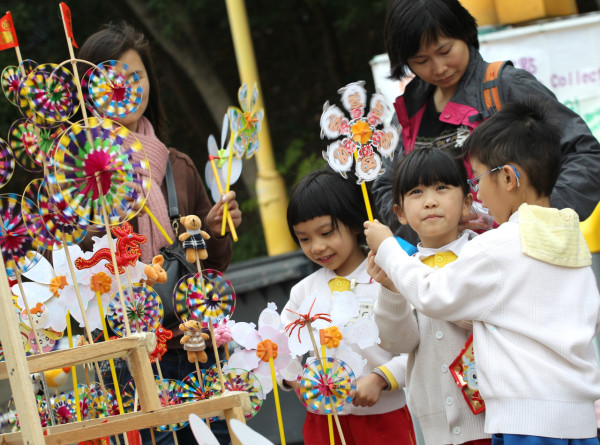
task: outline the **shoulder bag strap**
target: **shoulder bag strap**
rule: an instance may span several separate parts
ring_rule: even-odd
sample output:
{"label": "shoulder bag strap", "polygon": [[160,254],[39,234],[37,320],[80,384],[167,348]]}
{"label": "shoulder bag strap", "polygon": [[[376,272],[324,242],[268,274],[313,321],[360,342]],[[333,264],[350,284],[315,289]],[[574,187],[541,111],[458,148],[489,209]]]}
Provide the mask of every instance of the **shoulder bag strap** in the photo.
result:
{"label": "shoulder bag strap", "polygon": [[168,210],[169,216],[173,230],[177,237],[180,216],[178,206],[178,202],[176,192],[176,188],[173,175],[172,168],[169,158],[167,160],[165,178],[167,190],[168,206]]}

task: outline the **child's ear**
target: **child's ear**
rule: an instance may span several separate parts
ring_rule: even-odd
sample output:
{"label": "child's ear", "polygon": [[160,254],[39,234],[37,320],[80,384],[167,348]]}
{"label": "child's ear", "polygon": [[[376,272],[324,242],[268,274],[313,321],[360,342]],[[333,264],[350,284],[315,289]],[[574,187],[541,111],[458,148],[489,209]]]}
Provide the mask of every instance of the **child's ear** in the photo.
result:
{"label": "child's ear", "polygon": [[399,222],[404,225],[406,225],[408,222],[404,215],[403,211],[402,211],[401,207],[396,204],[393,205],[393,210],[397,217]]}
{"label": "child's ear", "polygon": [[463,216],[468,216],[471,212],[472,205],[474,200],[472,193],[468,193],[465,197],[463,205]]}
{"label": "child's ear", "polygon": [[502,167],[501,174],[502,182],[508,192],[513,191],[520,187],[520,174],[518,174],[515,168],[507,164]]}

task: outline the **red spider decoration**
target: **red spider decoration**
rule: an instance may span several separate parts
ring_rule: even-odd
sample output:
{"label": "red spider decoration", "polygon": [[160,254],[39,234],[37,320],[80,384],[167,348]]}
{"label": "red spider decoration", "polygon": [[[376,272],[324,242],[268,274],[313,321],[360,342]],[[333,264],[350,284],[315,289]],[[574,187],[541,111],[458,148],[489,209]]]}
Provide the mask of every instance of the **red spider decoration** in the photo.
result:
{"label": "red spider decoration", "polygon": [[301,314],[291,310],[287,309],[289,311],[299,316],[299,318],[289,324],[284,328],[290,337],[295,328],[298,327],[298,339],[301,343],[300,332],[302,328],[308,325],[310,327],[311,323],[319,319],[324,320],[328,322],[332,321],[329,314],[322,313],[311,316],[310,313],[315,303],[316,299],[314,299],[311,305],[307,314]]}

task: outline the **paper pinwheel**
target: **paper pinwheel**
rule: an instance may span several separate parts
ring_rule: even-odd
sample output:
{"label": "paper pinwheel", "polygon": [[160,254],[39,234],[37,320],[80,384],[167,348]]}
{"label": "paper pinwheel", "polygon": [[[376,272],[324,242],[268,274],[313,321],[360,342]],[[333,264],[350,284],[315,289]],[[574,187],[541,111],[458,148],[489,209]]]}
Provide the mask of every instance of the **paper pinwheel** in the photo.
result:
{"label": "paper pinwheel", "polygon": [[33,240],[29,234],[23,220],[20,203],[22,201],[18,195],[10,194],[0,195],[0,246],[6,268],[7,276],[14,276],[19,272],[23,273],[32,268],[39,259],[43,249],[41,245]]}
{"label": "paper pinwheel", "polygon": [[235,310],[236,296],[235,292],[231,283],[222,273],[211,269],[206,269],[203,275],[197,274],[188,282],[187,305],[192,318],[207,324],[211,321],[217,322],[232,314]]}
{"label": "paper pinwheel", "polygon": [[[181,381],[170,379],[164,379],[156,378],[156,383],[159,390],[159,398],[162,406],[169,406],[178,405],[185,402],[182,400],[183,384]],[[154,427],[158,431],[176,431],[185,427],[189,424],[186,420],[182,422]]]}
{"label": "paper pinwheel", "polygon": [[[208,146],[209,160],[206,165],[205,170],[205,179],[211,191],[211,197],[216,203],[220,200],[222,192],[219,189],[224,187],[219,187],[217,180],[222,184],[226,184],[227,178],[228,161],[230,148],[227,143],[227,136],[229,128],[229,120],[226,113],[223,121],[220,148],[217,144],[215,137],[212,135],[209,136],[207,146]],[[234,157],[232,160],[231,173],[229,183],[233,184],[239,179],[242,169],[242,160]]]}
{"label": "paper pinwheel", "polygon": [[[64,245],[75,245],[81,242],[86,236],[89,222],[80,216],[73,213],[69,215],[65,214],[67,204],[59,193],[49,193],[47,189],[51,186],[45,181],[41,180],[34,180],[27,189],[23,199],[28,198],[36,204],[31,210],[30,214],[33,216],[37,206],[37,216],[34,216],[32,221],[34,232],[38,234],[43,234],[44,240],[49,234],[54,240],[54,245],[60,247]],[[54,250],[52,243],[49,239],[45,244],[47,249]],[[27,194],[31,185],[31,195]],[[34,199],[34,194],[37,188],[37,194]],[[38,227],[41,221],[43,227]]]}
{"label": "paper pinwheel", "polygon": [[261,312],[258,322],[258,328],[252,323],[238,322],[232,327],[231,332],[234,341],[245,349],[236,348],[227,365],[227,369],[239,368],[254,372],[261,384],[264,394],[268,394],[273,388],[269,363],[262,360],[257,354],[257,346],[267,338],[277,345],[277,356],[274,360],[275,369],[284,380],[292,380],[296,378],[300,369],[298,362],[292,359],[288,346],[288,337],[283,330],[280,317],[276,310],[275,303],[269,303],[266,309]]}
{"label": "paper pinwheel", "polygon": [[346,173],[350,171],[356,158],[355,171],[359,184],[373,180],[384,171],[380,155],[391,158],[399,138],[399,134],[397,128],[393,126],[385,126],[379,129],[386,121],[390,111],[384,96],[379,93],[372,94],[368,116],[364,116],[367,98],[364,81],[350,83],[338,91],[341,95],[341,101],[351,116],[349,120],[338,106],[325,102],[320,120],[321,130],[321,138],[326,137],[331,140],[339,139],[329,145],[323,156],[332,168],[346,178]]}
{"label": "paper pinwheel", "polygon": [[260,132],[261,125],[264,114],[264,110],[254,110],[258,96],[258,91],[256,85],[254,85],[251,96],[248,98],[247,84],[243,83],[238,92],[238,97],[241,108],[233,107],[228,108],[227,114],[231,123],[231,127],[233,134],[232,146],[234,154],[239,158],[246,154],[247,159],[251,158],[259,149],[258,133]]}
{"label": "paper pinwheel", "polygon": [[61,124],[47,127],[35,125],[27,119],[22,118],[15,121],[11,126],[9,130],[9,143],[14,153],[17,163],[24,169],[28,171],[35,172],[42,171],[43,167],[49,164],[55,140],[67,128]]}
{"label": "paper pinwheel", "polygon": [[[64,424],[76,421],[76,405],[74,393],[70,392],[71,393],[60,393],[58,396],[51,399],[51,403],[55,417],[58,420],[59,424]],[[82,419],[86,420],[90,419],[92,402],[90,398],[88,388],[84,385],[78,385],[79,404],[81,412]]]}
{"label": "paper pinwheel", "polygon": [[227,391],[244,391],[249,394],[251,409],[245,412],[246,419],[249,419],[256,415],[262,406],[265,396],[263,393],[261,384],[258,378],[252,372],[228,367],[230,368],[224,373],[225,381],[225,388],[223,389],[220,379],[216,376],[216,370],[211,368],[212,372],[215,376],[211,381],[209,390],[216,394],[221,394]]}
{"label": "paper pinwheel", "polygon": [[323,367],[316,358],[309,358],[297,380],[300,385],[298,393],[302,398],[303,402],[309,411],[319,414],[329,414],[343,410],[344,406],[352,401],[351,395],[356,389],[356,380],[352,371],[344,362],[328,356],[324,361]]}
{"label": "paper pinwheel", "polygon": [[19,92],[22,87],[27,76],[37,67],[37,63],[26,58],[18,67],[14,66],[6,66],[2,72],[1,77],[2,90],[3,90],[5,96],[12,105],[19,106]]}
{"label": "paper pinwheel", "polygon": [[[161,324],[164,316],[163,306],[159,296],[151,287],[138,284],[133,284],[131,287],[133,291],[133,296],[128,286],[124,290],[125,304],[132,332],[152,332]],[[125,336],[125,330],[123,312],[118,295],[114,295],[109,305],[107,312],[107,319],[111,328],[118,336]]]}
{"label": "paper pinwheel", "polygon": [[187,375],[182,381],[183,386],[182,387],[181,396],[183,403],[208,399],[214,396],[214,392],[211,385],[215,379],[218,379],[217,373],[210,371],[207,369],[201,369],[200,372],[202,380],[200,381],[196,372],[193,372]]}
{"label": "paper pinwheel", "polygon": [[29,107],[24,110],[26,116],[38,121],[31,113],[35,113],[45,121],[52,123],[65,121],[75,114],[79,106],[79,102],[77,98],[77,88],[72,73],[64,67],[56,64],[43,64],[37,66],[26,78],[20,91],[21,97],[26,99]]}
{"label": "paper pinwheel", "polygon": [[[81,122],[72,125],[59,139],[52,164],[53,172],[48,175],[48,182],[52,185],[58,185],[60,192],[69,206],[65,213],[74,212],[95,224],[104,225],[104,210],[108,215],[108,225],[116,225],[135,217],[139,208],[144,207],[150,184],[150,174],[143,176],[135,172],[149,170],[149,163],[138,140],[124,127],[109,120],[98,121],[94,118],[88,118],[88,126]],[[140,160],[134,162],[134,156]]]}
{"label": "paper pinwheel", "polygon": [[136,111],[142,101],[143,89],[140,83],[140,78],[137,72],[132,71],[127,64],[114,60],[110,60],[99,64],[98,63],[97,67],[90,70],[89,75],[86,79],[87,93],[87,102],[91,102],[96,114],[101,117],[122,118]]}

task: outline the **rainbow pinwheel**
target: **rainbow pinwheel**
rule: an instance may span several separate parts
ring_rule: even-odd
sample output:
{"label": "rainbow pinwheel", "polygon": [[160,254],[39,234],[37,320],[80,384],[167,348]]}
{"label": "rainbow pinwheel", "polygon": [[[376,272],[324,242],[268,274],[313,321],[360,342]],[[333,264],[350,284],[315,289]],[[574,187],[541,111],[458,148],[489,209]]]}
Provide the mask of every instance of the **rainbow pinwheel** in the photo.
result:
{"label": "rainbow pinwheel", "polygon": [[[162,406],[167,406],[178,405],[185,402],[182,399],[183,387],[183,383],[180,381],[172,379],[160,379],[155,377],[157,386],[159,390],[159,398]],[[183,421],[183,422],[155,427],[156,431],[176,431],[185,427],[188,425],[188,421]]]}
{"label": "rainbow pinwheel", "polygon": [[[48,193],[49,184],[45,181],[39,180],[33,180],[32,185],[36,181],[40,181],[37,185],[37,195],[36,199],[39,216],[46,233],[50,234],[55,240],[55,245],[62,246],[64,242],[67,245],[74,245],[79,243],[86,237],[89,222],[80,216],[72,213],[68,215],[64,212],[67,208],[67,204],[60,193]],[[41,227],[39,232],[42,232]]]}
{"label": "rainbow pinwheel", "polygon": [[[132,284],[133,294],[132,296],[129,286],[124,289],[125,304],[132,332],[150,332],[155,330],[162,322],[164,314],[162,303],[159,296],[151,287],[138,284]],[[115,294],[109,304],[107,312],[107,319],[112,330],[119,336],[125,336],[124,318],[119,296]]]}
{"label": "rainbow pinwheel", "polygon": [[328,356],[324,361],[325,370],[317,359],[313,358],[308,359],[302,370],[302,374],[298,376],[297,380],[300,385],[298,392],[301,397],[303,402],[309,411],[319,414],[330,414],[336,412],[341,411],[346,404],[351,403],[352,399],[351,395],[356,389],[356,380],[352,371],[344,362]]}
{"label": "rainbow pinwheel", "polygon": [[[52,398],[51,402],[55,417],[60,425],[76,421],[76,406],[75,397],[73,392],[61,393],[56,397]],[[92,406],[92,401],[90,397],[89,389],[85,385],[79,384],[78,388],[79,404],[81,412],[82,420],[87,420],[91,418]]]}
{"label": "rainbow pinwheel", "polygon": [[254,109],[258,98],[258,91],[255,84],[249,99],[248,96],[247,85],[244,83],[240,88],[238,92],[238,97],[241,109],[232,106],[228,108],[227,114],[231,123],[233,137],[232,144],[233,152],[239,159],[245,154],[247,159],[251,158],[259,149],[258,133],[260,132],[261,124],[264,114],[263,109],[257,110]]}
{"label": "rainbow pinwheel", "polygon": [[231,283],[221,272],[210,269],[206,269],[203,275],[197,274],[188,281],[188,289],[186,302],[192,318],[208,324],[210,320],[217,322],[232,314],[235,310],[236,296],[235,292]]}
{"label": "rainbow pinwheel", "polygon": [[1,75],[1,79],[2,89],[5,96],[12,105],[19,106],[19,92],[27,76],[37,67],[37,63],[31,60],[27,59],[21,63],[19,67],[11,66],[5,67]]}
{"label": "rainbow pinwheel", "polygon": [[191,318],[191,313],[187,304],[187,298],[191,282],[194,280],[195,274],[188,274],[190,275],[185,275],[179,279],[174,288],[172,301],[174,310],[177,317],[180,321],[184,321]]}
{"label": "rainbow pinwheel", "polygon": [[140,78],[137,73],[129,69],[128,65],[116,60],[111,60],[99,64],[92,70],[87,79],[88,100],[100,115],[107,116],[113,118],[122,118],[136,111],[142,101],[143,89],[140,84]]}
{"label": "rainbow pinwheel", "polygon": [[[79,106],[79,102],[77,96],[77,88],[72,73],[64,67],[56,64],[43,64],[37,66],[27,77],[24,82],[20,92],[21,96],[27,100],[29,106],[29,110],[35,113],[47,122],[62,122],[67,120],[77,112]],[[29,118],[29,112],[25,113]]]}
{"label": "rainbow pinwheel", "polygon": [[6,185],[10,180],[13,174],[15,166],[15,162],[13,154],[8,143],[1,139],[0,140],[0,188]]}
{"label": "rainbow pinwheel", "polygon": [[33,267],[39,259],[44,248],[30,236],[23,220],[20,203],[21,201],[20,196],[12,194],[0,195],[0,247],[8,276],[15,276],[17,272],[25,272]]}
{"label": "rainbow pinwheel", "polygon": [[193,372],[187,375],[182,381],[182,386],[181,397],[183,402],[190,402],[208,399],[214,396],[214,392],[211,388],[211,385],[215,379],[218,379],[217,373],[210,371],[207,369],[202,369],[200,370],[202,381],[200,381],[196,372]]}
{"label": "rainbow pinwheel", "polygon": [[89,397],[91,401],[90,414],[90,418],[101,418],[119,414],[119,410],[114,391],[110,388],[106,388],[108,394],[106,397],[100,384],[96,382],[91,382],[88,388],[89,392]]}
{"label": "rainbow pinwheel", "polygon": [[249,395],[251,408],[244,413],[247,420],[256,415],[260,409],[266,396],[263,392],[261,384],[258,378],[252,372],[234,368],[230,368],[224,373],[225,381],[225,388],[223,389],[220,379],[216,376],[217,371],[211,367],[210,371],[215,377],[210,381],[209,390],[216,394],[221,394],[226,391],[246,391]]}
{"label": "rainbow pinwheel", "polygon": [[331,168],[346,178],[346,173],[350,171],[356,158],[355,172],[359,184],[373,180],[384,171],[379,153],[383,156],[392,158],[399,138],[398,128],[386,124],[391,112],[384,96],[380,93],[372,94],[369,113],[364,117],[367,98],[363,80],[349,84],[337,91],[341,94],[341,102],[352,117],[347,118],[340,108],[327,102],[323,105],[323,112],[320,119],[321,136],[335,141],[329,145],[323,156],[328,162]]}
{"label": "rainbow pinwheel", "polygon": [[[58,142],[53,162],[53,172],[48,175],[48,182],[52,185],[58,185],[60,192],[71,210],[94,224],[104,225],[104,210],[108,215],[108,224],[117,225],[134,217],[139,209],[144,206],[150,185],[149,164],[141,145],[129,130],[113,121],[90,118],[86,126],[83,121],[76,123],[61,136]],[[143,176],[137,172],[141,171],[148,172]]]}
{"label": "rainbow pinwheel", "polygon": [[17,162],[23,169],[33,172],[38,172],[42,170],[44,166],[48,164],[53,153],[54,143],[66,127],[61,124],[47,127],[36,125],[24,118],[20,118],[11,125],[8,135],[8,141],[14,153]]}
{"label": "rainbow pinwheel", "polygon": [[24,118],[15,120],[9,129],[8,138],[8,142],[14,154],[17,164],[27,171],[34,172],[40,172],[43,168],[43,164],[38,164],[29,154],[38,151],[37,146],[37,137],[34,125],[28,120]]}

